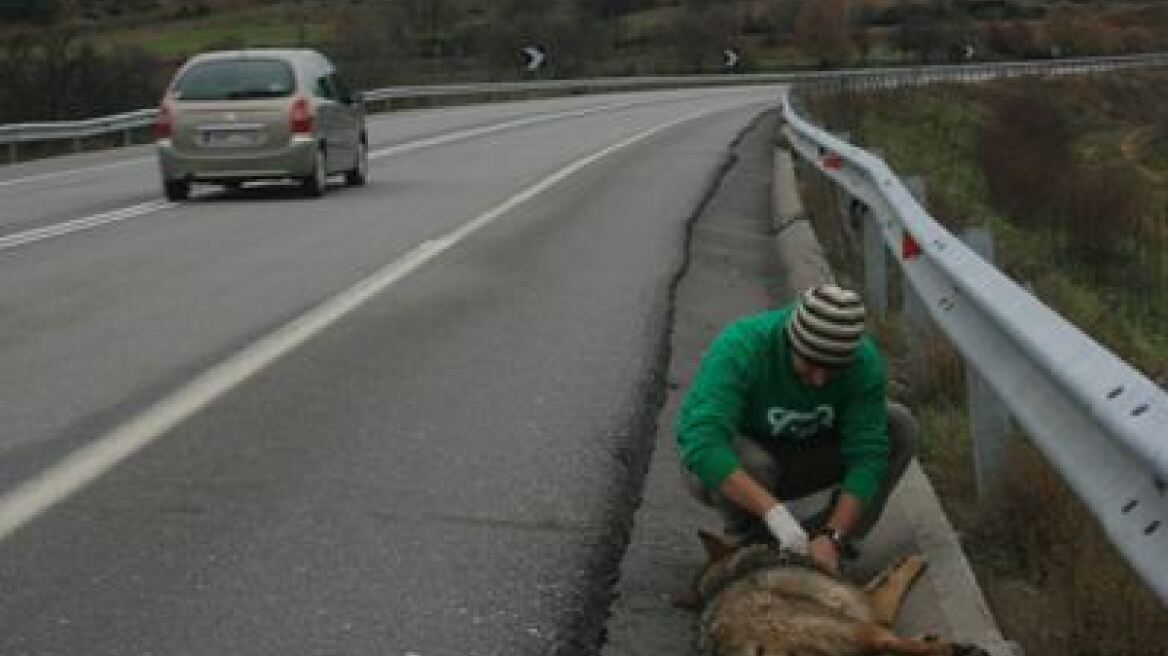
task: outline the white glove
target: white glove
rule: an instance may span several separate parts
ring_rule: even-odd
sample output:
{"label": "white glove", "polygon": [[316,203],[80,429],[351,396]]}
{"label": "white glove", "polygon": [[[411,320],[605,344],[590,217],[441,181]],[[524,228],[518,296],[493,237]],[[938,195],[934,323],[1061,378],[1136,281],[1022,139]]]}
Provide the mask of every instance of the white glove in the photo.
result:
{"label": "white glove", "polygon": [[806,556],[809,552],[808,537],[800,524],[788,510],[781,504],[776,504],[765,513],[764,520],[769,530],[778,541],[781,547]]}

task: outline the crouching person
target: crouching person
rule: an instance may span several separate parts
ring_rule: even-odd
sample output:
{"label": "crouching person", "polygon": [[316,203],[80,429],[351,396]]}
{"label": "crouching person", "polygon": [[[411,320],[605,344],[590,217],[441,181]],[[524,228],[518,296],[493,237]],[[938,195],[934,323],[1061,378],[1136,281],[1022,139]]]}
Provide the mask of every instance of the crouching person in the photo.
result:
{"label": "crouching person", "polygon": [[[906,408],[886,403],[886,366],[873,340],[865,332],[865,310],[858,294],[830,284],[808,289],[790,306],[738,320],[726,327],[709,348],[681,409],[676,436],[691,492],[703,502],[716,506],[724,515],[728,537],[741,542],[776,539],[783,547],[805,554],[830,571],[838,572],[840,559],[879,519],[886,501],[916,451],[916,426]],[[822,511],[801,521],[790,510],[788,502],[827,490],[835,490]]]}

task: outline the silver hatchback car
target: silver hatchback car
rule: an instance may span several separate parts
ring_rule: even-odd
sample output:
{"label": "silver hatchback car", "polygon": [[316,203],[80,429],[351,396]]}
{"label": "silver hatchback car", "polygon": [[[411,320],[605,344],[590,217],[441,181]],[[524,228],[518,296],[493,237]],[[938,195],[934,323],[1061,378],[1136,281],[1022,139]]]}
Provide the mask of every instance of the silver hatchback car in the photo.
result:
{"label": "silver hatchback car", "polygon": [[368,175],[368,145],[362,99],[349,89],[328,59],[316,51],[304,49],[253,49],[204,53],[193,57],[178,70],[163,99],[155,129],[165,198],[173,201],[188,198],[192,182],[202,182],[238,188],[244,181],[281,179],[298,181],[307,196],[322,196],[329,176],[343,173],[349,185],[364,185]]}

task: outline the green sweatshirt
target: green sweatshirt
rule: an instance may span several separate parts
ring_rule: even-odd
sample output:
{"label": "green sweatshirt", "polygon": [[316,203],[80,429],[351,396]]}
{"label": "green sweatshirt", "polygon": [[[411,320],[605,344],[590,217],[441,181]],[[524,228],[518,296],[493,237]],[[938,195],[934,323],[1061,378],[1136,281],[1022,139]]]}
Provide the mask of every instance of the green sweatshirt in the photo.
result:
{"label": "green sweatshirt", "polygon": [[681,408],[677,429],[677,439],[684,465],[712,489],[717,489],[728,475],[741,466],[731,442],[739,433],[760,440],[795,441],[814,435],[824,428],[838,426],[843,438],[842,453],[846,469],[841,487],[866,503],[871,501],[886,471],[889,452],[885,390],[885,364],[875,344],[866,334],[858,349],[855,362],[821,388],[806,387],[795,375],[785,327],[795,307],[790,306],[738,320],[724,329],[705,354],[699,372]]}

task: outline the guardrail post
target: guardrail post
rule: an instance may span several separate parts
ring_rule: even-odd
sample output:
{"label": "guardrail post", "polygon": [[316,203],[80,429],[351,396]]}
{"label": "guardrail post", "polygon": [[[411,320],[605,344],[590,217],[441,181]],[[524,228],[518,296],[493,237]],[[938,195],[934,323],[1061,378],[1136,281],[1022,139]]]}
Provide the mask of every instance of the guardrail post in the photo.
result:
{"label": "guardrail post", "polygon": [[[839,213],[841,233],[849,252],[854,254],[859,250],[857,234],[859,230],[858,218],[853,210],[853,199],[842,186],[835,185]],[[832,133],[839,139],[846,142],[850,141],[851,134],[845,131]]]}
{"label": "guardrail post", "polygon": [[[928,349],[923,347],[932,340],[932,325],[927,308],[912,287],[907,276],[901,276],[902,288],[902,323],[908,359],[908,373],[912,389],[917,391],[923,378],[926,357]],[[920,176],[910,176],[903,179],[905,186],[921,206],[926,206],[927,192],[924,178]]]}
{"label": "guardrail post", "polygon": [[[864,297],[867,308],[879,314],[886,313],[889,305],[888,295],[886,246],[878,220],[870,208],[855,199],[849,206],[851,218],[860,223],[862,231]],[[883,157],[883,153],[877,148],[870,151],[878,157]]]}
{"label": "guardrail post", "polygon": [[881,314],[885,313],[888,308],[886,248],[879,223],[868,207],[861,205],[856,209],[860,212],[863,230],[864,268],[865,302],[869,309]]}
{"label": "guardrail post", "polygon": [[133,143],[132,132],[132,128],[127,128],[123,130],[123,146],[131,146]]}
{"label": "guardrail post", "polygon": [[10,164],[14,164],[18,161],[17,142],[13,141],[8,144],[8,161]]}
{"label": "guardrail post", "polygon": [[[1011,420],[1008,410],[999,397],[974,367],[965,366],[970,430],[973,447],[973,456],[976,492],[980,500],[990,499],[1000,483],[1004,469]],[[961,239],[968,247],[990,263],[994,263],[994,244],[992,235],[986,228],[969,228],[963,232]]]}

